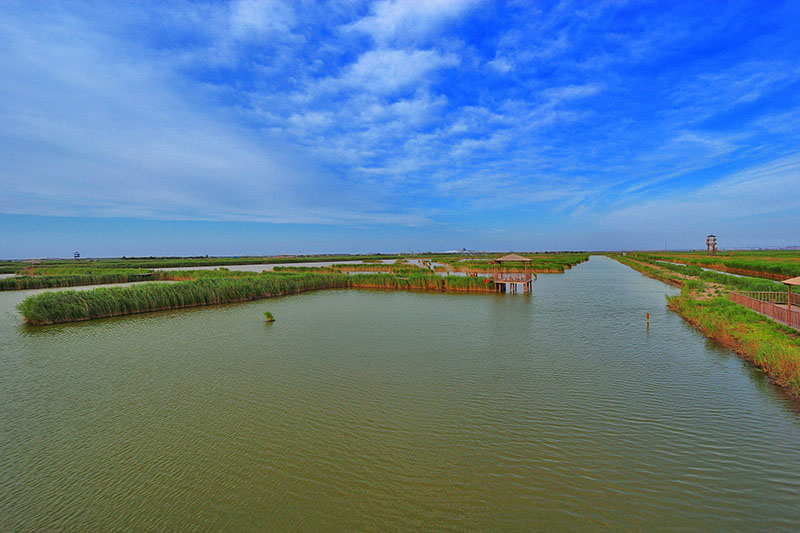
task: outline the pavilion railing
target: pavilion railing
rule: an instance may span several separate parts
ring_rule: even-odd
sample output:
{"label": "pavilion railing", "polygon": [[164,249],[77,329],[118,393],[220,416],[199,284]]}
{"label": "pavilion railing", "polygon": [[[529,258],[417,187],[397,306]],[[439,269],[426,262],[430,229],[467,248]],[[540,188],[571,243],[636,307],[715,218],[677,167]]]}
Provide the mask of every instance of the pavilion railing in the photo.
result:
{"label": "pavilion railing", "polygon": [[494,273],[494,282],[523,283],[531,281],[532,277],[532,273],[519,273],[499,272]]}
{"label": "pavilion railing", "polygon": [[794,309],[795,306],[800,306],[800,298],[796,298],[800,295],[792,294],[792,308],[790,311],[787,306],[787,293],[760,291],[744,291],[742,292],[730,292],[729,295],[730,300],[737,304],[742,305],[767,316],[776,321],[800,329],[800,309]]}

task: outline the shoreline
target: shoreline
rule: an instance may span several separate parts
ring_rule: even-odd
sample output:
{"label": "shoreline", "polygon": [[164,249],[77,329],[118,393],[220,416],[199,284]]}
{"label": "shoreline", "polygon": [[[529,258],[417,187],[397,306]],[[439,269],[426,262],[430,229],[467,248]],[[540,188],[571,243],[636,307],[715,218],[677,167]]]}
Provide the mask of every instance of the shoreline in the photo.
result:
{"label": "shoreline", "polygon": [[783,326],[751,310],[729,301],[726,294],[712,298],[702,297],[696,291],[704,284],[699,280],[688,277],[680,278],[675,274],[626,257],[612,256],[615,260],[647,277],[681,288],[681,294],[667,298],[667,307],[705,336],[718,342],[761,371],[775,384],[796,400],[800,400],[800,335],[795,335]]}

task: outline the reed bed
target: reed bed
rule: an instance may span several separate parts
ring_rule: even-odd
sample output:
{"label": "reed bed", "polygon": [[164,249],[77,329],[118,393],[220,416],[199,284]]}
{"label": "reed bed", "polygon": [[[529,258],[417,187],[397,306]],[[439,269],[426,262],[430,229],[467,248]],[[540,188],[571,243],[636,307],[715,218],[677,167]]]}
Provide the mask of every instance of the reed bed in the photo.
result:
{"label": "reed bed", "polygon": [[372,288],[403,289],[482,292],[495,291],[494,284],[491,280],[484,284],[484,278],[455,276],[421,275],[397,276],[381,274],[356,274],[351,277],[353,287]]}
{"label": "reed bed", "polygon": [[513,272],[527,269],[539,273],[560,273],[589,259],[589,255],[584,253],[564,253],[555,254],[546,253],[542,254],[519,254],[525,257],[530,258],[532,262],[509,262],[498,264],[491,263],[497,256],[470,257],[465,260],[461,258],[453,258],[437,259],[437,262],[444,263],[458,271],[488,271],[492,270]]}
{"label": "reed bed", "polygon": [[734,276],[718,272],[701,270],[703,269],[697,265],[680,265],[669,263],[661,262],[648,256],[637,256],[636,260],[654,265],[678,273],[695,277],[704,281],[717,283],[736,290],[757,291],[784,291],[785,287],[780,283],[767,280],[762,278]]}
{"label": "reed bed", "polygon": [[740,252],[735,252],[733,256],[711,256],[695,254],[665,253],[658,253],[636,254],[637,258],[655,259],[678,262],[746,274],[763,275],[776,278],[800,276],[800,261],[797,256],[797,252],[782,253],[778,251],[773,251],[766,255],[746,255]]}
{"label": "reed bed", "polygon": [[[261,273],[245,271],[230,271],[223,268],[218,270],[186,270],[176,271],[118,270],[114,269],[102,270],[97,270],[91,273],[57,275],[53,274],[38,275],[27,275],[0,279],[0,290],[17,290],[68,287],[90,285],[153,281],[180,281],[211,278],[237,278],[257,276]],[[58,272],[62,269],[46,269],[50,272]],[[68,272],[75,269],[67,269]]]}
{"label": "reed bed", "polygon": [[400,263],[402,264],[365,263],[363,264],[335,264],[327,267],[289,266],[278,266],[274,267],[273,272],[348,272],[389,273],[405,275],[420,273],[418,274],[430,273],[431,269],[415,265]]}
{"label": "reed bed", "polygon": [[338,272],[338,270],[330,267],[326,267],[292,266],[274,266],[272,272],[278,273],[280,272],[291,273],[297,273],[320,272]]}
{"label": "reed bed", "polygon": [[158,274],[152,273],[129,273],[121,272],[119,273],[100,273],[73,275],[48,275],[20,276],[0,279],[0,291],[66,287],[75,286],[150,281],[165,279]]}
{"label": "reed bed", "polygon": [[403,264],[334,264],[331,268],[338,271],[349,272],[385,272],[406,275],[416,274],[425,275],[429,275],[432,269],[412,264]]}
{"label": "reed bed", "polygon": [[169,284],[149,283],[128,287],[113,287],[79,291],[46,292],[26,298],[17,306],[28,324],[39,325],[78,321],[163,310],[253,300],[317,289],[350,287],[349,276],[342,274],[294,274],[279,276],[212,277]]}
{"label": "reed bed", "polygon": [[318,289],[343,288],[373,288],[484,292],[495,290],[492,282],[484,283],[483,278],[428,275],[399,276],[390,274],[363,274],[349,275],[337,272],[298,273],[294,272],[266,273],[211,271],[174,271],[161,273],[168,279],[180,279],[184,276],[197,278],[169,284],[145,283],[127,287],[107,287],[81,291],[47,292],[27,297],[17,306],[27,324],[43,325],[86,320],[164,310],[254,300]]}
{"label": "reed bed", "polygon": [[[373,255],[324,255],[283,257],[267,256],[233,257],[149,257],[71,260],[64,259],[52,260],[43,260],[35,267],[40,268],[49,268],[54,267],[104,269],[108,268],[121,269],[134,269],[141,268],[145,269],[179,267],[215,266],[261,264],[279,264],[305,262],[328,262],[354,260],[372,260],[395,259],[400,256],[392,255],[371,254]],[[8,261],[0,264],[4,268],[8,268],[10,273],[15,273],[32,265],[19,261]]]}

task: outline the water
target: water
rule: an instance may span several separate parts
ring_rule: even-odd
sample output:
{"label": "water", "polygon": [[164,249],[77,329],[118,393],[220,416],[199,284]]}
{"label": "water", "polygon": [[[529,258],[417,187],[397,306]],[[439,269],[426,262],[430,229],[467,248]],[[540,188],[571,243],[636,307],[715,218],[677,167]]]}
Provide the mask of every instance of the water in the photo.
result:
{"label": "water", "polygon": [[[340,290],[316,292],[265,301],[38,328],[25,328],[12,307],[25,293],[0,292],[0,530],[70,530],[447,529],[647,529],[792,530],[800,521],[800,408],[738,357],[710,342],[665,309],[664,294],[675,290],[608,259],[596,257],[562,275],[539,275],[533,296]],[[265,326],[262,311],[271,310],[278,322]],[[645,312],[651,315],[651,329],[645,329]]]}

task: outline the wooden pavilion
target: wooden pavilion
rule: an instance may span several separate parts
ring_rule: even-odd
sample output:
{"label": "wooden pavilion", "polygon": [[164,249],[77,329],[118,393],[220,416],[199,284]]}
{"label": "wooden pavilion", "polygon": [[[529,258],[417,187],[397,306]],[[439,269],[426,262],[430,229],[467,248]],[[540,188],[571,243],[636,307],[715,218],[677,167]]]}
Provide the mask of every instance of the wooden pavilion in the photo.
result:
{"label": "wooden pavilion", "polygon": [[516,254],[512,253],[493,260],[490,263],[501,267],[505,263],[523,263],[524,265],[522,272],[508,272],[502,271],[498,268],[493,268],[493,279],[495,286],[497,292],[507,292],[514,293],[519,292],[520,285],[522,293],[528,293],[532,292],[532,272],[529,268],[529,264],[532,259]]}
{"label": "wooden pavilion", "polygon": [[800,286],[800,277],[795,277],[783,281],[782,283],[786,285],[788,290],[787,301],[787,310],[791,315],[792,309],[792,286]]}

